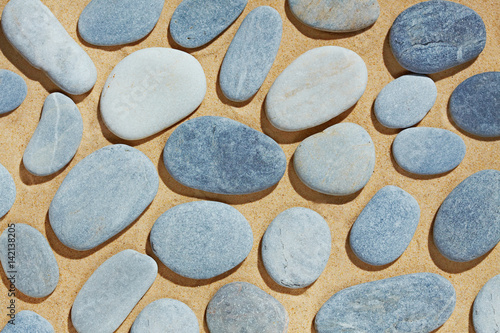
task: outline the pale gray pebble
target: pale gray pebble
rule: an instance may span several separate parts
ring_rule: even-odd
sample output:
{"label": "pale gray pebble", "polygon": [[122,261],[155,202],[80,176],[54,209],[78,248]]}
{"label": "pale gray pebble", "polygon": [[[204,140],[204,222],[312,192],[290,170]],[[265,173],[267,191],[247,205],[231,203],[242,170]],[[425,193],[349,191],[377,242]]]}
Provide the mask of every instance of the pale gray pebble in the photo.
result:
{"label": "pale gray pebble", "polygon": [[480,290],[474,302],[473,309],[473,322],[475,333],[498,333],[500,330],[500,275],[496,275],[487,282]]}
{"label": "pale gray pebble", "polygon": [[78,163],[68,174],[61,184],[50,205],[49,216],[51,226],[58,239],[66,246],[81,251],[91,249],[103,243],[118,233],[139,217],[142,212],[148,207],[156,195],[159,184],[159,178],[156,168],[149,158],[140,151],[127,145],[117,144],[104,147],[92,153]]}
{"label": "pale gray pebble", "polygon": [[71,321],[78,333],[112,333],[118,328],[152,285],[157,275],[158,268],[156,262],[150,257],[130,249],[126,249],[114,255],[99,266],[85,283],[77,295],[71,309]]}
{"label": "pale gray pebble", "polygon": [[295,207],[286,210],[278,215],[271,223],[264,234],[262,241],[262,258],[264,266],[271,277],[276,283],[289,288],[302,288],[310,285],[319,277],[325,268],[330,255],[332,241],[329,226],[322,216],[310,209],[299,207]]}
{"label": "pale gray pebble", "polygon": [[54,333],[55,331],[52,325],[46,319],[34,312],[29,310],[23,310],[15,315],[14,324],[8,322],[5,327],[1,331],[1,333]]}
{"label": "pale gray pebble", "polygon": [[28,92],[27,85],[23,78],[17,74],[11,71],[3,69],[0,69],[0,115],[14,110],[22,104],[26,97]]}
{"label": "pale gray pebble", "polygon": [[234,282],[225,285],[218,290],[209,303],[206,312],[206,320],[210,333],[232,333],[236,332],[255,333],[282,333],[287,331],[288,323],[288,315],[285,309],[281,303],[269,294],[252,284],[245,282]]}
{"label": "pale gray pebble", "polygon": [[75,103],[69,97],[57,92],[49,95],[46,99],[44,103],[41,119],[36,129],[25,150],[23,157],[23,163],[26,169],[31,173],[37,176],[46,176],[57,172],[70,162],[79,147],[83,133],[83,121],[79,111]]}
{"label": "pale gray pebble", "polygon": [[[36,229],[26,224],[17,223],[15,224],[9,224],[0,237],[0,260],[6,275],[8,277],[14,274],[16,289],[28,296],[38,298],[46,297],[54,291],[59,281],[59,267],[51,248],[48,242],[42,234]],[[14,261],[9,259],[12,253],[15,255]]]}
{"label": "pale gray pebble", "polygon": [[10,210],[14,203],[16,198],[16,188],[13,177],[5,167],[0,163],[0,218],[4,216]]}

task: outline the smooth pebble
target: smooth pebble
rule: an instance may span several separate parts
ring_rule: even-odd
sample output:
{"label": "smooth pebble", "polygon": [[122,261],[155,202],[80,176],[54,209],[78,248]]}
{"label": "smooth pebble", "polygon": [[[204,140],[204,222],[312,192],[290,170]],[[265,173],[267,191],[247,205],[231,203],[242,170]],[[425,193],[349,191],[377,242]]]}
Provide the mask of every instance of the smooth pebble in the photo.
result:
{"label": "smooth pebble", "polygon": [[53,333],[55,332],[53,327],[46,319],[34,312],[29,310],[23,310],[16,314],[14,324],[15,325],[7,323],[5,327],[1,331],[1,333]]}
{"label": "smooth pebble", "polygon": [[14,203],[16,198],[16,187],[13,178],[7,169],[0,163],[0,218],[4,216],[10,210]]}
{"label": "smooth pebble", "polygon": [[23,78],[17,74],[11,71],[3,69],[0,69],[0,115],[14,110],[15,109],[20,106],[25,99],[27,95],[28,90],[27,85]]}
{"label": "smooth pebble", "polygon": [[500,275],[496,275],[487,282],[480,290],[473,304],[472,316],[475,333],[495,333],[499,332],[500,326]]}

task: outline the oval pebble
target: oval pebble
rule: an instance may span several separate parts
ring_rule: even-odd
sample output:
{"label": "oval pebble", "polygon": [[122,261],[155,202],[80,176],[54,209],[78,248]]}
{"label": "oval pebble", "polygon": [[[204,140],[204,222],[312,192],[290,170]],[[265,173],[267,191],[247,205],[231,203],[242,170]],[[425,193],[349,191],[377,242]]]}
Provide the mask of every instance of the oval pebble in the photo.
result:
{"label": "oval pebble", "polygon": [[206,320],[210,333],[232,333],[236,332],[255,333],[282,333],[287,331],[288,323],[288,315],[285,309],[281,303],[269,294],[252,284],[245,282],[234,282],[225,285],[218,290],[209,303],[206,312]]}
{"label": "oval pebble", "polygon": [[163,130],[191,114],[203,101],[206,91],[206,78],[200,63],[191,55],[179,50],[163,48],[146,48],[133,53],[118,63],[110,74],[101,95],[100,107],[102,118],[109,130],[122,139],[135,140],[146,138]]}
{"label": "oval pebble", "polygon": [[75,103],[68,97],[60,93],[52,93],[46,99],[44,103],[41,119],[25,150],[23,157],[23,163],[26,169],[31,173],[37,176],[46,176],[57,172],[70,162],[79,147],[83,133],[83,121],[80,113]]}
{"label": "oval pebble", "polygon": [[350,232],[350,244],[351,248],[358,258],[371,265],[385,265],[392,262],[402,255],[412,239],[417,227],[420,216],[420,210],[418,202],[408,193],[398,187],[389,185],[382,188],[375,194],[365,207],[354,223]]}
{"label": "oval pebble", "polygon": [[159,19],[163,8],[164,0],[122,0],[118,2],[103,0],[92,0],[84,9],[81,14],[78,21],[78,31],[81,37],[87,42],[94,45],[103,46],[110,46],[128,44],[139,40],[151,32]]}
{"label": "oval pebble", "polygon": [[302,288],[308,286],[318,279],[325,268],[330,255],[332,241],[329,226],[321,215],[310,209],[299,207],[295,207],[286,210],[278,215],[271,223],[264,234],[262,241],[262,258],[264,266],[271,277],[276,283],[289,288]]}
{"label": "oval pebble", "polygon": [[341,47],[333,46],[325,46],[310,50],[301,55],[280,74],[271,87],[267,96],[265,104],[267,116],[273,126],[284,131],[296,131],[301,130],[319,125],[337,116],[352,107],[362,96],[366,88],[368,75],[365,63],[355,52]]}
{"label": "oval pebble", "polygon": [[183,47],[190,48],[195,48],[200,47],[208,43],[214,39],[233,23],[243,11],[247,4],[247,0],[215,0],[211,1],[199,0],[183,0],[173,13],[169,27],[171,36],[176,43]]}
{"label": "oval pebble", "polygon": [[342,123],[331,126],[322,132],[306,138],[297,148],[294,154],[294,167],[298,176],[305,185],[316,191],[326,194],[339,196],[352,194],[363,188],[369,180],[374,170],[375,160],[375,148],[370,136],[361,126],[353,123]]}
{"label": "oval pebble", "polygon": [[118,144],[102,148],[92,153],[77,164],[68,174],[60,186],[51,203],[49,211],[50,224],[55,234],[64,245],[80,251],[91,249],[101,244],[118,233],[140,216],[153,200],[157,192],[159,184],[159,178],[155,167],[148,157],[138,150],[126,145]]}
{"label": "oval pebble", "polygon": [[444,278],[436,274],[430,273],[415,273],[356,285],[342,290],[333,295],[321,308],[315,317],[315,328],[318,333],[345,332],[343,331],[360,332],[430,332],[439,327],[449,318],[454,309],[456,301],[456,294],[452,284]]}
{"label": "oval pebble", "polygon": [[424,1],[408,8],[397,17],[390,30],[389,42],[396,60],[406,69],[416,73],[427,74],[436,73],[460,65],[477,57],[485,47],[486,41],[486,31],[484,22],[476,12],[469,8],[459,3],[444,1]]}
{"label": "oval pebble", "polygon": [[500,89],[497,88],[500,86],[500,72],[487,72],[472,76],[461,83],[453,92],[450,98],[449,107],[451,117],[456,125],[463,130],[474,135],[487,138],[500,136]]}
{"label": "oval pebble", "polygon": [[380,13],[380,8],[377,0],[313,0],[288,0],[288,2],[291,12],[303,23],[316,29],[331,32],[347,32],[360,30],[374,24],[378,18]]}
{"label": "oval pebble", "polygon": [[7,169],[0,163],[0,218],[4,216],[10,210],[14,203],[16,198],[16,187],[13,178]]}
{"label": "oval pebble", "polygon": [[142,310],[133,323],[130,333],[199,333],[199,327],[197,318],[193,311],[185,304],[179,301],[172,299],[160,299],[149,304]]}
{"label": "oval pebble", "polygon": [[438,128],[422,127],[405,129],[396,136],[392,146],[392,150],[394,158],[400,167],[409,172],[420,175],[435,175],[450,171],[457,167],[461,162],[465,156],[466,148],[464,141],[459,135],[447,130]]}
{"label": "oval pebble", "polygon": [[276,10],[268,6],[260,6],[250,12],[241,24],[228,49],[221,67],[219,79],[221,89],[224,95],[229,99],[233,101],[240,102],[247,100],[255,94],[259,90],[274,62],[280,45],[282,33],[282,23],[280,15]]}
{"label": "oval pebble", "polygon": [[[55,289],[59,280],[59,267],[51,248],[48,242],[42,234],[36,229],[26,224],[17,223],[15,224],[9,224],[0,237],[0,260],[6,275],[9,276],[9,272],[15,271],[15,286],[17,290],[30,297],[41,298],[50,295]],[[9,260],[12,254],[16,255],[14,260]]]}
{"label": "oval pebble", "polygon": [[95,66],[88,54],[73,40],[58,20],[40,0],[10,0],[2,11],[1,24],[5,35],[9,41],[31,65],[38,69],[42,69],[56,85],[69,94],[78,95],[85,93],[93,87],[97,78],[97,71]]}
{"label": "oval pebble", "polygon": [[20,106],[25,99],[27,95],[28,90],[27,85],[23,78],[17,74],[11,71],[3,69],[0,69],[0,115],[14,110],[15,109]]}
{"label": "oval pebble", "polygon": [[500,170],[483,170],[473,174],[460,183],[447,197],[443,202],[437,214],[433,228],[434,242],[441,253],[448,259],[459,262],[465,262],[478,258],[492,249],[500,240]]}
{"label": "oval pebble", "polygon": [[150,240],[152,249],[156,256],[172,271],[184,277],[195,279],[208,279],[219,275],[230,270],[240,264],[248,255],[253,245],[253,234],[249,223],[241,213],[231,206],[220,202],[202,201],[196,201],[178,205],[168,210],[157,219],[150,233]]}
{"label": "oval pebble", "polygon": [[158,268],[156,262],[150,257],[133,250],[127,249],[114,255],[99,266],[85,283],[77,295],[71,309],[71,321],[78,333],[112,333],[118,328],[152,285],[157,275]]}
{"label": "oval pebble", "polygon": [[375,100],[374,109],[375,116],[380,123],[386,127],[391,128],[406,128],[415,125],[423,119],[435,103],[437,96],[437,88],[433,80],[427,76],[409,74],[402,76],[392,81],[383,88]]}
{"label": "oval pebble", "polygon": [[2,329],[1,333],[24,333],[28,332],[45,333],[53,333],[55,332],[53,327],[46,319],[34,312],[29,310],[23,310],[15,315],[15,319],[14,324],[7,323],[5,327]]}
{"label": "oval pebble", "polygon": [[480,290],[474,302],[473,309],[473,322],[475,333],[494,333],[499,331],[500,325],[500,274],[490,279]]}
{"label": "oval pebble", "polygon": [[172,177],[183,185],[208,192],[224,194],[246,194],[260,191],[275,185],[283,176],[286,169],[286,157],[281,147],[269,137],[243,124],[227,118],[212,116],[205,116],[189,120],[181,124],[170,136],[163,151],[163,160],[166,168]]}

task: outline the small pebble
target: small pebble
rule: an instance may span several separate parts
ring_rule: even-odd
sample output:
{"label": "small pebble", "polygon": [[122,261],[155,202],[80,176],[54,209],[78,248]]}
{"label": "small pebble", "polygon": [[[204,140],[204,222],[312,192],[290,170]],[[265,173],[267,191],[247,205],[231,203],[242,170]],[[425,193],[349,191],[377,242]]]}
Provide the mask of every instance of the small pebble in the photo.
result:
{"label": "small pebble", "polygon": [[36,313],[32,311],[27,310],[23,310],[16,314],[15,317],[14,324],[7,323],[0,333],[55,333],[53,326],[44,318]]}
{"label": "small pebble", "polygon": [[7,169],[0,163],[0,218],[4,216],[10,210],[14,203],[16,198],[16,187],[13,178]]}
{"label": "small pebble", "polygon": [[475,299],[473,307],[473,322],[475,333],[496,333],[500,331],[500,274],[490,279],[482,288]]}
{"label": "small pebble", "polygon": [[3,69],[0,69],[0,115],[8,112],[12,111],[21,105],[27,95],[28,90],[27,85],[23,78],[17,74],[11,71]]}

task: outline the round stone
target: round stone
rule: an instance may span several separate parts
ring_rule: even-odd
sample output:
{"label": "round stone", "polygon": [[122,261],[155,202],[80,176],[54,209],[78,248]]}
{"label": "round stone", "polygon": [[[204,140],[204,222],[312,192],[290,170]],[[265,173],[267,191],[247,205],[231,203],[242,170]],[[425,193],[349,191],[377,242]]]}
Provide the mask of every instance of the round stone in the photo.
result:
{"label": "round stone", "polygon": [[7,323],[5,327],[1,331],[1,333],[25,333],[29,332],[44,333],[53,333],[55,332],[53,327],[46,319],[34,312],[29,310],[23,310],[16,314],[14,324]]}
{"label": "round stone", "polygon": [[500,274],[490,279],[480,290],[474,302],[473,309],[473,322],[475,333],[493,333],[498,332],[500,325]]}
{"label": "round stone", "polygon": [[4,216],[10,210],[14,203],[16,198],[16,187],[13,178],[7,169],[0,163],[0,218]]}
{"label": "round stone", "polygon": [[0,114],[3,114],[12,111],[21,105],[27,95],[27,85],[23,78],[17,74],[8,70],[0,69]]}

